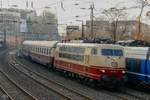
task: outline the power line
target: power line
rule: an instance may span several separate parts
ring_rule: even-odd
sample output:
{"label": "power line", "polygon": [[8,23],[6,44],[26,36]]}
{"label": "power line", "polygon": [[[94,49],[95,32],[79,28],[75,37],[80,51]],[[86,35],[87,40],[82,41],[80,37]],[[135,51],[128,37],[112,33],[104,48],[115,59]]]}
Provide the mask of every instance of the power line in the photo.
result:
{"label": "power line", "polygon": [[43,6],[45,7],[36,8],[36,10],[38,10],[42,9],[46,7],[54,6],[55,5],[60,4],[65,1],[67,0],[61,0],[56,2]]}

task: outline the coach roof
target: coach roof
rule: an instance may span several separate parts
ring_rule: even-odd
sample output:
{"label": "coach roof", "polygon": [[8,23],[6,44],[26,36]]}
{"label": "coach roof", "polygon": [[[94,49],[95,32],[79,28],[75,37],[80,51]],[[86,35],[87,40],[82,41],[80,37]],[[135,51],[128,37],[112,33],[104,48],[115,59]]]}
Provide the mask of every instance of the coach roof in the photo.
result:
{"label": "coach roof", "polygon": [[123,46],[111,44],[103,44],[89,43],[58,43],[59,46],[75,46],[88,47],[113,47],[114,46],[121,47]]}
{"label": "coach roof", "polygon": [[53,47],[59,42],[57,41],[25,41],[24,40],[23,45],[34,46],[47,47]]}

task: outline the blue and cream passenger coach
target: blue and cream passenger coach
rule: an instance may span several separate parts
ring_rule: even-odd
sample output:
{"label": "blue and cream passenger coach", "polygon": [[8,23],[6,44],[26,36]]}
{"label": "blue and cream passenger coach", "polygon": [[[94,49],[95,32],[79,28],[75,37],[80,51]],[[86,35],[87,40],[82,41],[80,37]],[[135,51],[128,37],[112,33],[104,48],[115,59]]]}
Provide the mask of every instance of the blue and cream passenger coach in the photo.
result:
{"label": "blue and cream passenger coach", "polygon": [[138,83],[137,82],[143,83],[150,84],[150,47],[125,47],[125,51],[126,63],[127,73],[130,81]]}

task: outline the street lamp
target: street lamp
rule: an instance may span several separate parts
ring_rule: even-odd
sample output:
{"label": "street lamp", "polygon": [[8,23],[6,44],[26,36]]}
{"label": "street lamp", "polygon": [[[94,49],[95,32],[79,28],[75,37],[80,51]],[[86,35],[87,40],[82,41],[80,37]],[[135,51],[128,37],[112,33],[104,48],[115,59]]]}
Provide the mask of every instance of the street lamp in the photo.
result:
{"label": "street lamp", "polygon": [[75,21],[82,22],[82,29],[81,27],[82,31],[82,35],[81,36],[83,40],[84,38],[84,25],[85,27],[84,22],[83,20],[77,20]]}
{"label": "street lamp", "polygon": [[[90,28],[91,34],[91,39],[95,38],[94,37],[94,30],[93,29],[94,21],[93,17],[94,19],[94,8],[95,10],[94,6],[94,2],[84,2],[87,3],[91,3],[90,6],[89,10],[90,8],[90,18],[91,22],[90,20],[91,24],[90,22],[91,26],[91,30]],[[79,8],[85,10],[87,8]],[[77,5],[77,4],[76,3],[76,5]]]}

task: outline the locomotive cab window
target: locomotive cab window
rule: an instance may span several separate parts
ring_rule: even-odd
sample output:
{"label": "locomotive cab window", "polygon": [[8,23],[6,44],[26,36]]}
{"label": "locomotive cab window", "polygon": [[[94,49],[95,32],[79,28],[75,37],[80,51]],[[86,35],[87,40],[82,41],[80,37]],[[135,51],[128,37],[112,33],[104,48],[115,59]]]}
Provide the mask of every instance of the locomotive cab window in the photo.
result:
{"label": "locomotive cab window", "polygon": [[101,52],[102,55],[107,56],[123,56],[123,51],[118,49],[102,49]]}

